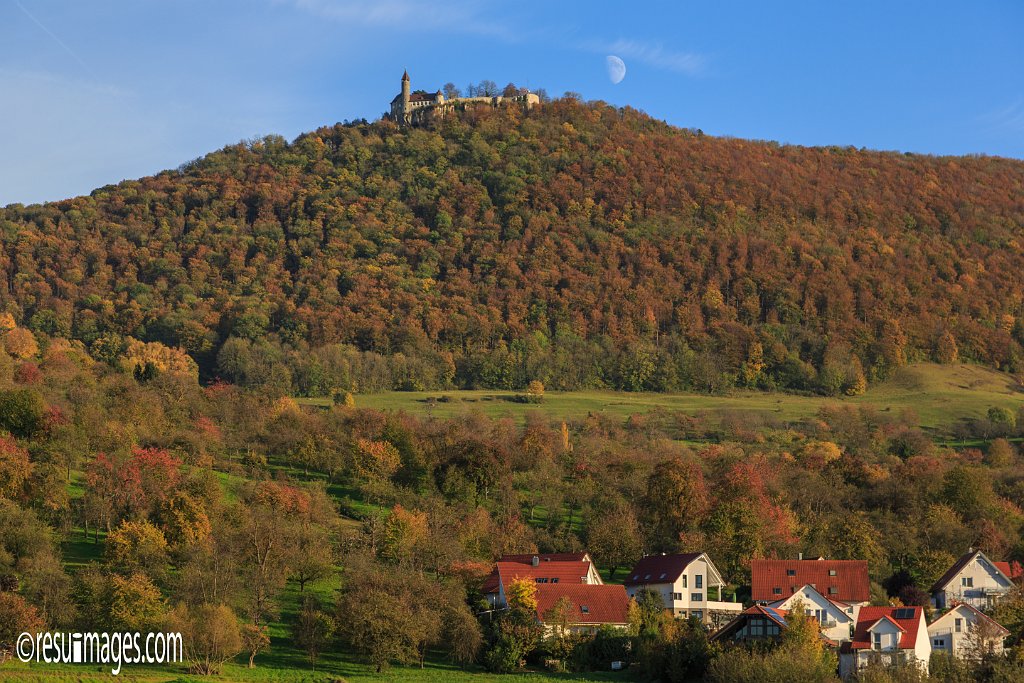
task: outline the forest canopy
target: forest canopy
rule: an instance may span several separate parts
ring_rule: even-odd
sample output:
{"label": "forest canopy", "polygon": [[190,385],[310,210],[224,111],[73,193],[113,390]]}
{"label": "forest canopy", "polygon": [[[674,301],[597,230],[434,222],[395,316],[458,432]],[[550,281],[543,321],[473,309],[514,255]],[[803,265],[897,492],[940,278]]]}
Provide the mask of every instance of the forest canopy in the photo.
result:
{"label": "forest canopy", "polygon": [[[340,124],[287,140],[274,136],[232,145],[169,172],[96,190],[89,196],[41,205],[0,208],[2,306],[12,327],[83,342],[94,358],[152,373],[170,367],[279,394],[465,387],[520,389],[535,379],[550,389],[609,387],[627,390],[719,390],[733,386],[854,394],[909,360],[972,361],[1015,372],[1022,371],[1024,234],[1024,162],[988,157],[936,157],[831,147],[812,148],[712,137],[667,125],[635,110],[566,98],[526,111],[517,108],[471,109],[424,128],[402,129],[388,121]],[[28,339],[9,334],[8,354],[31,354]]]}

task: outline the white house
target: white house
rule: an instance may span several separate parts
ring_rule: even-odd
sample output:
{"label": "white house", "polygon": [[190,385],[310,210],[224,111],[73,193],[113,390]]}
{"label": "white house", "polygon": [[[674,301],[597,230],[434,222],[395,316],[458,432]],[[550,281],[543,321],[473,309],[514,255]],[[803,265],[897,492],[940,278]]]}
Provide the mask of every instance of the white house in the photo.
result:
{"label": "white house", "polygon": [[842,644],[840,651],[840,674],[844,679],[855,675],[858,671],[876,661],[886,666],[913,665],[927,673],[931,651],[931,645],[922,607],[882,607],[864,606],[859,612],[853,639]]}
{"label": "white house", "polygon": [[966,603],[978,608],[985,608],[993,605],[996,601],[1015,587],[1013,579],[1020,577],[1020,565],[1003,562],[993,562],[981,550],[971,550],[963,556],[940,578],[936,581],[931,590],[933,605],[938,609],[945,609],[956,603]]}
{"label": "white house", "polygon": [[572,584],[603,585],[602,580],[588,553],[563,553],[506,555],[499,559],[491,573],[483,584],[482,592],[493,607],[505,607],[505,587],[511,580],[526,578],[532,580],[540,586],[547,584]]}
{"label": "white house", "polygon": [[[624,582],[628,594],[632,599],[640,590],[647,589],[659,594],[666,609],[670,609],[674,616],[683,618],[696,617],[704,623],[720,626],[740,613],[744,607],[741,602],[722,600],[725,581],[706,553],[698,553],[650,555],[641,559],[629,574]],[[715,599],[708,593],[713,590]]]}
{"label": "white house", "polygon": [[977,656],[984,653],[1001,654],[1004,648],[1003,642],[1009,631],[1001,625],[969,604],[957,604],[927,627],[933,651],[945,653],[956,657],[965,658]]}
{"label": "white house", "polygon": [[813,617],[818,621],[822,635],[833,641],[842,642],[851,640],[854,633],[854,629],[861,604],[852,604],[830,599],[808,583],[785,599],[769,603],[768,607],[785,612],[791,612],[797,602],[801,603],[806,614]]}

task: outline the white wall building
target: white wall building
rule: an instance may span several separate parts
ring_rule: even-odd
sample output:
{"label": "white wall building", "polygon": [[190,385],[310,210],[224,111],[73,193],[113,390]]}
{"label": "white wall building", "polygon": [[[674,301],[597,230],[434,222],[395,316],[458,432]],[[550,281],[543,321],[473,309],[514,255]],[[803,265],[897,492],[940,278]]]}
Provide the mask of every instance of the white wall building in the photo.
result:
{"label": "white wall building", "polygon": [[945,609],[959,603],[966,603],[978,608],[983,609],[991,606],[1015,587],[1011,574],[1020,574],[1007,562],[992,562],[981,550],[972,550],[960,558],[931,588],[932,604],[938,609]]}
{"label": "white wall building", "polygon": [[682,618],[696,617],[704,623],[721,626],[739,614],[744,607],[739,602],[723,600],[725,581],[706,553],[650,555],[641,559],[629,574],[624,582],[627,593],[631,598],[645,588],[660,594],[664,607],[671,610],[674,616]]}
{"label": "white wall building", "polygon": [[961,658],[975,657],[984,653],[1002,654],[1004,647],[1004,638],[1010,634],[1008,630],[969,604],[958,604],[930,624],[927,629],[931,640],[931,645],[934,652],[940,652]]}

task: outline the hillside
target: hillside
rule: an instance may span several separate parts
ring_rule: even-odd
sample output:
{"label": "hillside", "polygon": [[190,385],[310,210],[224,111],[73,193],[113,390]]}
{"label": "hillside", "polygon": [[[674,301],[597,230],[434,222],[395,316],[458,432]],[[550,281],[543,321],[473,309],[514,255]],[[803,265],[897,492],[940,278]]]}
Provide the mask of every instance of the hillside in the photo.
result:
{"label": "hillside", "polygon": [[[991,407],[1006,408],[1015,414],[1024,407],[1024,392],[1012,377],[980,366],[921,363],[903,367],[889,379],[872,386],[862,395],[854,397],[822,397],[739,390],[716,396],[679,393],[618,392],[603,390],[547,392],[541,404],[519,402],[520,392],[487,390],[434,392],[384,392],[359,397],[359,407],[383,410],[400,410],[442,418],[453,418],[477,410],[493,418],[513,417],[522,423],[531,413],[539,412],[559,420],[582,420],[592,413],[624,420],[634,415],[683,413],[689,415],[708,415],[717,423],[742,414],[782,422],[792,422],[811,418],[825,407],[844,405],[871,406],[881,411],[898,415],[908,410],[917,416],[916,423],[940,436],[955,434],[957,425],[969,420],[984,418]],[[304,404],[328,407],[334,402],[329,398],[301,399]]]}
{"label": "hillside", "polygon": [[184,348],[198,363],[202,374],[281,394],[324,395],[341,388],[365,391],[464,388],[517,389],[536,378],[552,389],[608,388],[633,391],[715,391],[734,386],[854,395],[908,361],[965,359],[1015,373],[1023,370],[1024,162],[994,158],[941,158],[840,148],[806,148],[719,138],[668,126],[634,110],[563,100],[532,110],[474,111],[447,120],[437,128],[402,130],[387,122],[338,125],[287,141],[273,137],[225,148],[173,171],[96,190],[92,195],[39,206],[0,209],[4,282],[1,305],[21,324],[42,334],[81,339],[97,359],[117,360],[130,338]]}

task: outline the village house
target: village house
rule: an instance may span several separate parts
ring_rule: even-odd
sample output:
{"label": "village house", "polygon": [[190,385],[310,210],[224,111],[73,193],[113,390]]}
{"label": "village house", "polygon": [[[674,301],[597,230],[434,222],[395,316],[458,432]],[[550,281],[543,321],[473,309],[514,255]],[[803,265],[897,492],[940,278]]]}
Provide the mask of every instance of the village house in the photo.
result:
{"label": "village house", "polygon": [[964,603],[955,605],[927,627],[931,643],[932,650],[960,658],[972,658],[985,654],[1002,654],[1004,649],[1004,639],[1010,632],[991,618],[972,606]]}
{"label": "village house", "polygon": [[786,619],[787,611],[759,605],[753,605],[713,634],[709,639],[714,642],[729,643],[748,643],[754,641],[766,641],[777,642],[787,627]]}
{"label": "village house", "polygon": [[852,640],[843,643],[840,649],[840,674],[845,680],[870,664],[879,663],[885,666],[903,666],[914,665],[927,673],[931,651],[931,645],[922,607],[883,607],[865,606],[860,608]]}
{"label": "village house", "polygon": [[499,608],[506,606],[505,587],[511,581],[522,578],[529,578],[540,586],[558,584],[578,584],[601,585],[603,582],[589,554],[581,551],[581,553],[562,553],[506,555],[500,558],[482,586],[482,592],[492,607]]}
{"label": "village house", "polygon": [[799,603],[806,614],[814,618],[819,624],[822,635],[828,639],[838,643],[851,640],[861,603],[848,603],[828,598],[820,590],[809,584],[805,584],[787,598],[769,603],[767,606],[779,612],[789,612]]}
{"label": "village house", "polygon": [[[627,628],[629,623],[629,599],[622,585],[578,584],[558,583],[556,584],[539,584],[537,592],[537,617],[539,622],[544,625],[546,633],[563,628],[561,624],[550,621],[567,617],[565,628],[572,633],[582,633],[593,632],[602,626],[609,626],[617,628]],[[557,609],[561,601],[568,607],[567,614],[555,614],[561,611]]]}
{"label": "village house", "polygon": [[863,560],[830,560],[819,558],[806,560],[751,560],[752,601],[768,604],[779,603],[801,591],[805,586],[809,586],[829,600],[856,606],[867,605],[870,601],[870,581],[868,574],[867,562]]}
{"label": "village house", "polygon": [[697,553],[652,555],[642,558],[631,571],[624,582],[628,595],[633,599],[639,591],[646,589],[661,595],[663,605],[677,618],[697,618],[703,623],[715,626],[723,625],[743,610],[742,603],[724,600],[723,594],[725,583],[721,575],[706,553]]}
{"label": "village house", "polygon": [[1004,562],[993,562],[982,551],[971,549],[956,561],[952,567],[935,582],[930,591],[932,604],[938,609],[942,610],[956,603],[966,603],[978,608],[983,609],[991,606],[1015,587],[1014,581],[1020,579],[1022,573],[1020,564]]}

